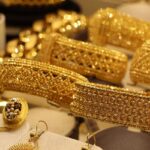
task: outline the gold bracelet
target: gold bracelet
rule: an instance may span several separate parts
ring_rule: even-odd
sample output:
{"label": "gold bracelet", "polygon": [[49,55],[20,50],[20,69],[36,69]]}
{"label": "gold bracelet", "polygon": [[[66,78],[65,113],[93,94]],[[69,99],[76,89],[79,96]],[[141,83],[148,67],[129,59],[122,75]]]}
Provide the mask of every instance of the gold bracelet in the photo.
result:
{"label": "gold bracelet", "polygon": [[35,5],[39,6],[40,5],[46,5],[55,4],[65,1],[63,0],[2,0],[2,4],[3,2],[4,4],[9,6],[10,5],[27,5],[31,6]]}
{"label": "gold bracelet", "polygon": [[134,56],[134,58],[131,65],[130,71],[130,75],[133,82],[137,83],[141,83],[150,84],[150,40],[149,40],[145,42],[137,51]]}
{"label": "gold bracelet", "polygon": [[9,56],[13,57],[14,58],[23,58],[32,59],[36,58],[36,57],[38,53],[41,49],[41,44],[43,39],[45,39],[45,35],[53,32],[57,32],[71,38],[77,38],[77,39],[87,31],[87,24],[86,17],[83,15],[77,14],[76,12],[70,11],[58,11],[58,13],[56,14],[50,14],[46,15],[45,19],[41,20],[38,20],[33,23],[32,28],[27,29],[20,32],[19,34],[19,38],[17,39],[12,40],[7,43],[6,50]]}
{"label": "gold bracelet", "polygon": [[44,63],[30,60],[18,59],[4,59],[0,65],[0,91],[9,90],[24,92],[35,95],[44,97],[50,100],[48,103],[56,104],[62,107],[69,108],[73,114],[84,117],[87,117],[120,124],[127,126],[132,126],[140,128],[146,131],[150,129],[150,95],[144,92],[138,92],[130,91],[120,88],[103,85],[96,84],[87,82],[87,79],[75,73],[65,69],[57,67]]}
{"label": "gold bracelet", "polygon": [[103,44],[111,44],[117,46],[119,46],[123,48],[127,48],[129,50],[133,52],[139,47],[140,47],[145,40],[150,38],[150,33],[148,32],[150,29],[150,23],[142,21],[123,13],[111,8],[106,8],[108,9],[102,9],[97,12],[91,17],[89,25],[89,33],[90,39],[93,43],[105,45]]}
{"label": "gold bracelet", "polygon": [[36,61],[21,59],[17,58],[15,59],[11,58],[13,59],[5,59],[1,62],[0,67],[0,91],[9,90],[10,90],[29,93],[29,94],[33,94],[47,98],[49,103],[53,103],[59,105],[63,107],[69,107],[71,100],[72,102],[74,90],[73,92],[73,90],[75,86],[75,82],[80,81],[87,81],[87,79],[80,75],[74,72],[58,67],[54,66],[44,63]]}
{"label": "gold bracelet", "polygon": [[116,83],[120,83],[125,74],[127,65],[127,57],[123,53],[113,50],[107,49],[103,47],[99,47],[95,45],[89,43],[73,40],[58,34],[52,34],[47,37],[43,42],[42,48],[39,54],[41,62],[42,61],[49,62],[49,63],[69,69],[73,70],[81,74],[88,76],[94,76],[100,79],[111,82]]}
{"label": "gold bracelet", "polygon": [[76,93],[74,96],[74,100],[71,104],[70,108],[73,114],[79,116],[91,118],[114,123],[121,124],[125,126],[130,126],[137,127],[143,130],[150,130],[150,95],[144,92],[140,92],[130,91],[126,89],[109,86],[91,83],[81,83],[81,82],[76,84]]}

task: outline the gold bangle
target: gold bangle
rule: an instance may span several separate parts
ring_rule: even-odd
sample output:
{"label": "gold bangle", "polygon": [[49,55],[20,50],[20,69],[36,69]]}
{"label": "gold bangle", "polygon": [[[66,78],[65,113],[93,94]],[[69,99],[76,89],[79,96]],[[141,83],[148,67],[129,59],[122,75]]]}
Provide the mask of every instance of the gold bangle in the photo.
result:
{"label": "gold bangle", "polygon": [[113,50],[107,49],[103,47],[99,47],[95,45],[89,43],[73,40],[58,34],[52,34],[47,37],[43,42],[42,49],[40,52],[39,56],[41,61],[49,62],[49,63],[69,69],[73,70],[81,74],[88,76],[94,76],[100,79],[111,82],[116,83],[120,83],[125,74],[126,69],[127,65],[127,57],[123,53]]}
{"label": "gold bangle", "polygon": [[72,100],[73,94],[73,90],[75,86],[75,82],[80,81],[87,81],[87,79],[80,75],[74,72],[58,67],[53,66],[48,64],[36,61],[21,59],[15,59],[11,58],[13,59],[5,59],[1,62],[0,67],[0,91],[9,90],[11,90],[33,94],[47,98],[49,103],[53,103],[64,107],[69,107],[70,103]]}
{"label": "gold bangle", "polygon": [[47,102],[49,103],[55,104],[66,108],[70,108],[73,114],[85,117],[88,117],[105,121],[121,124],[127,126],[132,126],[140,128],[144,130],[150,130],[150,95],[144,92],[139,92],[129,91],[124,89],[103,85],[96,84],[87,82],[87,79],[75,73],[65,69],[49,65],[45,63],[30,60],[18,59],[4,59],[0,65],[0,91],[9,90],[24,92],[35,95],[44,97],[51,100]]}
{"label": "gold bangle", "polygon": [[110,44],[124,48],[126,48],[131,51],[134,52],[137,48],[141,46],[141,45],[146,39],[150,38],[150,33],[148,32],[150,29],[150,23],[142,21],[123,13],[111,8],[106,8],[108,9],[102,9],[97,12],[91,17],[89,25],[89,33],[90,39],[93,43],[105,45],[103,44]]}
{"label": "gold bangle", "polygon": [[46,5],[55,4],[65,1],[63,0],[2,0],[2,4],[3,2],[4,4],[9,6],[10,5],[27,5],[31,6],[35,5],[39,6],[40,5]]}
{"label": "gold bangle", "polygon": [[150,84],[150,40],[149,40],[145,42],[137,51],[134,56],[134,58],[131,65],[130,71],[130,75],[133,82],[137,83],[141,83]]}
{"label": "gold bangle", "polygon": [[56,14],[50,14],[46,15],[45,20],[38,20],[33,23],[32,28],[27,29],[20,32],[19,34],[19,38],[17,39],[12,40],[7,43],[6,50],[8,54],[9,55],[14,58],[23,58],[32,59],[36,58],[36,57],[38,53],[41,49],[41,44],[43,39],[45,39],[45,35],[50,33],[55,32],[62,34],[71,38],[76,38],[78,39],[82,37],[80,36],[87,32],[87,24],[86,17],[83,15],[77,14],[76,12],[70,11],[58,11],[58,13]]}
{"label": "gold bangle", "polygon": [[130,126],[137,127],[144,130],[150,130],[150,94],[148,97],[148,94],[144,92],[138,92],[130,91],[126,89],[109,86],[89,83],[81,83],[81,82],[76,84],[76,93],[74,97],[74,101],[71,104],[70,108],[73,114],[79,116],[91,118],[114,123],[121,124],[125,126]]}

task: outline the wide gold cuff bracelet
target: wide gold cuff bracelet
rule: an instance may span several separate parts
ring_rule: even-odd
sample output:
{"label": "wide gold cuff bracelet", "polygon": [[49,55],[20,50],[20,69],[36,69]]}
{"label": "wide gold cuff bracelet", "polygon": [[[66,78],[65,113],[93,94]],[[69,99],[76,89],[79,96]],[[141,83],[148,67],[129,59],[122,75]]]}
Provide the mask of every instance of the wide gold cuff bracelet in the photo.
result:
{"label": "wide gold cuff bracelet", "polygon": [[65,1],[63,0],[2,0],[2,4],[3,3],[6,5],[27,5],[31,6],[35,5],[39,6],[40,5],[46,5],[59,3]]}
{"label": "wide gold cuff bracelet", "polygon": [[53,66],[48,64],[36,61],[21,59],[17,58],[19,59],[5,59],[1,61],[0,68],[0,91],[9,90],[23,92],[47,98],[47,99],[51,101],[47,101],[53,103],[60,105],[64,107],[69,107],[70,103],[71,101],[72,103],[73,95],[73,90],[75,86],[75,82],[80,81],[87,81],[87,79],[76,73],[62,68]]}
{"label": "wide gold cuff bracelet", "polygon": [[137,83],[141,83],[148,84],[150,85],[150,40],[149,40],[145,42],[137,51],[134,56],[134,58],[131,65],[130,71],[130,75],[133,82]]}
{"label": "wide gold cuff bracelet", "polygon": [[89,83],[87,79],[74,72],[61,68],[57,67],[44,63],[30,60],[20,59],[4,59],[0,64],[0,91],[9,90],[23,92],[47,98],[48,103],[58,105],[70,109],[72,113],[79,116],[92,118],[110,122],[120,124],[127,126],[132,126],[140,128],[144,130],[150,130],[150,97],[147,93],[130,91],[125,89],[109,86],[91,83]]}
{"label": "wide gold cuff bracelet", "polygon": [[98,78],[99,79],[107,81],[114,83],[120,83],[125,74],[126,69],[127,65],[127,57],[123,53],[113,50],[107,49],[103,47],[99,47],[95,45],[89,43],[73,40],[58,34],[52,34],[47,37],[44,41],[42,46],[42,50],[40,52],[40,60],[43,61],[59,66],[76,71],[77,72],[86,76],[93,76]]}
{"label": "wide gold cuff bracelet", "polygon": [[114,9],[109,8],[105,9],[102,9],[96,12],[91,18],[89,24],[89,33],[90,39],[93,43],[105,45],[103,44],[110,44],[124,48],[126,48],[131,51],[134,52],[137,48],[141,46],[141,45],[146,39],[150,38],[150,33],[148,32],[150,29],[150,23],[142,21],[123,13],[116,10]]}
{"label": "wide gold cuff bracelet", "polygon": [[73,114],[77,116],[79,116],[97,119],[103,121],[105,121],[123,125],[137,127],[143,130],[150,130],[150,95],[147,94],[143,92],[138,92],[130,91],[126,89],[109,86],[91,83],[81,83],[81,82],[76,84],[76,92],[74,101],[71,104],[71,109]]}

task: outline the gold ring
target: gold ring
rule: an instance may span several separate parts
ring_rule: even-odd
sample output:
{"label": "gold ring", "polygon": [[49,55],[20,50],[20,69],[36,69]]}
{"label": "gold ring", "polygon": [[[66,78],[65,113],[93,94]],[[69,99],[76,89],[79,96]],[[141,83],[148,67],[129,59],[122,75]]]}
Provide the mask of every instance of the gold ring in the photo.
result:
{"label": "gold ring", "polygon": [[89,25],[89,35],[90,39],[93,43],[105,45],[103,44],[110,44],[124,48],[126,48],[131,51],[134,52],[137,48],[141,46],[146,39],[150,38],[150,33],[148,32],[150,29],[150,23],[140,20],[123,13],[111,8],[106,8],[108,9],[102,9],[98,11],[91,17]]}
{"label": "gold ring", "polygon": [[42,48],[39,55],[41,61],[49,62],[51,64],[63,67],[69,69],[73,70],[83,75],[88,76],[93,76],[98,78],[99,79],[107,81],[114,83],[120,83],[125,74],[128,60],[126,56],[122,53],[114,50],[107,49],[103,47],[99,47],[95,45],[89,43],[77,41],[63,36],[58,34],[53,34],[51,35],[50,35],[44,40],[42,44]]}
{"label": "gold ring", "polygon": [[1,91],[8,90],[23,92],[39,96],[41,96],[50,100],[49,103],[53,103],[57,105],[60,105],[65,107],[69,107],[71,100],[72,102],[74,90],[73,92],[73,90],[75,86],[75,82],[78,81],[87,81],[87,79],[80,75],[74,72],[58,67],[53,66],[48,64],[36,61],[21,59],[15,59],[11,58],[13,59],[5,59],[1,62],[0,67],[0,89]]}
{"label": "gold ring", "polygon": [[[3,106],[3,110],[2,111],[4,124],[1,128],[0,126],[0,132],[2,132],[16,129],[22,125],[26,119],[27,118],[28,110],[28,105],[25,99],[21,98],[12,98],[10,99],[6,101],[5,100],[5,105]],[[1,101],[0,103],[3,103],[4,104],[4,101]]]}

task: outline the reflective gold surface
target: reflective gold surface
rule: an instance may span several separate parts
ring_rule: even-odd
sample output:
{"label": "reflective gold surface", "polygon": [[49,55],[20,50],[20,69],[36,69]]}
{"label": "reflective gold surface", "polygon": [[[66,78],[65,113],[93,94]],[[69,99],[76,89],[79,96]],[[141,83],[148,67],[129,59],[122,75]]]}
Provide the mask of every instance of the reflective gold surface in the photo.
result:
{"label": "reflective gold surface", "polygon": [[27,29],[20,32],[19,34],[19,38],[17,39],[12,40],[7,43],[6,50],[8,54],[9,55],[14,58],[24,58],[31,59],[36,58],[37,55],[40,50],[42,49],[41,44],[46,35],[46,34],[50,34],[53,32],[57,32],[69,37],[74,38],[78,38],[84,34],[86,34],[87,28],[87,24],[86,17],[83,15],[75,13],[77,12],[67,11],[60,11],[56,14],[50,14],[46,15],[45,19],[41,20],[38,20],[33,23],[32,28]]}
{"label": "reflective gold surface", "polygon": [[15,58],[16,59],[11,58],[13,59],[4,59],[4,60],[0,65],[0,88],[1,92],[8,90],[17,91],[44,97],[45,99],[46,97],[50,104],[51,103],[65,107],[69,107],[70,103],[73,99],[73,91],[75,86],[75,82],[80,81],[86,81],[88,80],[84,77],[76,73],[69,70],[58,67],[44,63],[36,61],[23,59]]}
{"label": "reflective gold surface", "polygon": [[100,47],[90,43],[74,40],[63,36],[59,34],[53,34],[49,36],[43,41],[42,49],[39,54],[40,60],[41,61],[48,62],[51,64],[73,70],[83,75],[92,77],[96,77],[99,79],[107,81],[114,83],[120,83],[124,76],[126,71],[127,66],[127,62],[128,60],[126,55],[120,52],[102,47]]}
{"label": "reflective gold surface", "polygon": [[149,40],[145,42],[136,52],[134,56],[134,58],[131,65],[130,71],[130,75],[133,82],[138,83],[142,83],[150,85],[150,40]]}
{"label": "reflective gold surface", "polygon": [[120,124],[126,126],[130,126],[134,127],[139,128],[146,131],[150,131],[150,95],[147,93],[142,91],[140,92],[129,90],[127,89],[110,86],[99,84],[80,82],[76,84],[76,93],[74,96],[75,100],[71,103],[70,110],[71,108],[73,114],[77,116],[80,116],[88,118],[96,119],[107,122],[111,122],[116,124]]}
{"label": "reflective gold surface", "polygon": [[137,19],[126,14],[118,11],[112,8],[107,8],[105,9],[101,9],[96,12],[90,19],[89,24],[89,34],[90,40],[94,43],[102,45],[109,44],[110,44],[124,48],[125,48],[133,52],[135,52],[138,47],[140,47],[145,40],[150,38],[150,33],[148,32],[150,29],[150,23]]}

